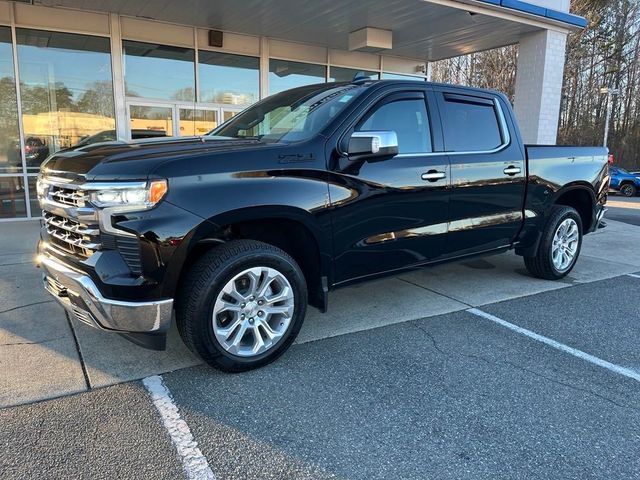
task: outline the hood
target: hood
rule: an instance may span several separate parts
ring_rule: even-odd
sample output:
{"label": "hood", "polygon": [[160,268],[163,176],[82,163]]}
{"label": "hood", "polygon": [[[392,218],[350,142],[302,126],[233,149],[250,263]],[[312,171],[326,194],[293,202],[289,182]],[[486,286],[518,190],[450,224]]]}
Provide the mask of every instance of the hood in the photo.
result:
{"label": "hood", "polygon": [[151,172],[167,161],[192,156],[261,149],[275,146],[257,140],[216,137],[187,137],[181,138],[148,139],[129,142],[111,142],[94,144],[71,150],[62,151],[50,156],[42,166],[42,173],[68,179],[97,180],[130,180],[147,178]]}

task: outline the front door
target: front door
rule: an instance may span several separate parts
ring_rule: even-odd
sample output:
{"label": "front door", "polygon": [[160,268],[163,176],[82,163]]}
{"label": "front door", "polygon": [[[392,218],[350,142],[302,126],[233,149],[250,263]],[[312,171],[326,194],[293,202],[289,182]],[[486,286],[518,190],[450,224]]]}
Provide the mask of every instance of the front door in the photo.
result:
{"label": "front door", "polygon": [[439,131],[434,135],[427,106],[427,89],[421,89],[414,92],[391,93],[377,102],[355,125],[347,134],[356,131],[395,131],[398,137],[399,155],[382,161],[370,161],[356,165],[354,169],[336,169],[329,175],[329,189],[333,215],[335,266],[335,283],[424,263],[439,257],[442,252],[446,235],[449,204],[449,168],[447,155],[434,153],[434,144],[440,144]]}

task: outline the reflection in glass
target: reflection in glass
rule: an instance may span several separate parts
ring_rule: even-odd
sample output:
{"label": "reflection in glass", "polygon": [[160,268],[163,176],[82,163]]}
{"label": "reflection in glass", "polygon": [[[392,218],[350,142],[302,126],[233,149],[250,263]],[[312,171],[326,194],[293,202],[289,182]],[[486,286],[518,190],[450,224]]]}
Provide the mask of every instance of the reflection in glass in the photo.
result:
{"label": "reflection in glass", "polygon": [[212,135],[245,139],[249,138],[263,142],[290,142],[306,140],[321,132],[331,122],[362,92],[363,86],[355,84],[331,84],[312,85],[274,95],[248,108],[212,132]]}
{"label": "reflection in glass", "polygon": [[125,89],[128,96],[195,102],[195,54],[194,49],[123,40]]}
{"label": "reflection in glass", "polygon": [[248,105],[256,102],[259,97],[259,58],[253,57],[200,50],[199,55],[199,67],[200,101],[212,103],[218,103],[238,105]]}
{"label": "reflection in glass", "polygon": [[206,134],[218,126],[216,111],[199,109],[180,109],[179,136],[200,136]]}
{"label": "reflection in glass", "polygon": [[[6,218],[25,217],[26,215],[25,194],[23,177],[0,177],[0,218]],[[33,212],[36,213],[38,209]]]}
{"label": "reflection in glass", "polygon": [[173,136],[173,128],[172,107],[166,107],[146,106],[136,105],[131,105],[129,109],[130,113],[130,130],[133,138],[148,138],[152,136],[164,137],[165,136]]}
{"label": "reflection in glass", "polygon": [[235,111],[225,110],[223,110],[222,115],[223,113],[223,117],[222,121],[225,122],[228,120],[229,120],[239,113],[240,112]]}
{"label": "reflection in glass", "polygon": [[277,93],[292,88],[312,84],[326,82],[326,67],[320,65],[282,60],[270,59],[269,64],[269,88],[270,94]]}
{"label": "reflection in glass", "polygon": [[84,138],[102,131],[115,129],[114,110],[109,39],[100,37],[25,29],[17,29],[18,59],[20,70],[21,96],[25,141],[25,155],[28,172],[37,172],[41,163],[52,153],[75,145]]}
{"label": "reflection in glass", "polygon": [[405,80],[422,81],[426,81],[426,78],[421,76],[416,76],[400,74],[384,72],[382,74],[382,79],[385,80]]}
{"label": "reflection in glass", "polygon": [[374,71],[355,69],[340,67],[335,67],[331,66],[330,69],[330,81],[341,82],[348,82],[352,81],[355,77],[357,75],[369,77],[373,80],[377,80],[379,77],[379,73]]}
{"label": "reflection in glass", "polygon": [[42,212],[37,197],[37,192],[36,188],[37,176],[28,176],[28,192],[29,200],[31,211],[31,217],[37,217],[41,216]]}
{"label": "reflection in glass", "polygon": [[0,173],[22,173],[18,128],[17,109],[13,60],[13,54],[11,42],[11,32],[9,27],[0,27]]}

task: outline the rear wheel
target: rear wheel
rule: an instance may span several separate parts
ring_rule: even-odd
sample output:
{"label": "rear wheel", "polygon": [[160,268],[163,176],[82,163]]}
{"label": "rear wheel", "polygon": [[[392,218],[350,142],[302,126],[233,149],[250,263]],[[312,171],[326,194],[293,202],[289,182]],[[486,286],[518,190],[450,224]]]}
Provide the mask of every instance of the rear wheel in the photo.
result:
{"label": "rear wheel", "polygon": [[554,280],[562,278],[572,270],[579,256],[582,242],[582,224],[580,216],[574,208],[566,206],[554,206],[545,224],[536,256],[524,257],[525,265],[530,273],[539,278]]}
{"label": "rear wheel", "polygon": [[619,190],[620,194],[626,197],[632,197],[636,195],[637,191],[635,185],[628,183],[623,185],[622,185]]}
{"label": "rear wheel", "polygon": [[291,345],[300,329],[306,312],[307,289],[303,273],[293,259],[283,251],[269,244],[250,240],[230,241],[213,249],[197,261],[188,273],[177,300],[176,317],[180,333],[187,346],[212,366],[222,370],[235,372],[248,370],[265,365],[276,359]]}

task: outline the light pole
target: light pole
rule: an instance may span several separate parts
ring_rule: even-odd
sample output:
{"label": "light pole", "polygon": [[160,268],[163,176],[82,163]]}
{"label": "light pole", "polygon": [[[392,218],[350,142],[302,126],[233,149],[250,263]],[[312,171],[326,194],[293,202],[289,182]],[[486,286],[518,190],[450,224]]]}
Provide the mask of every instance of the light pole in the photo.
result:
{"label": "light pole", "polygon": [[603,145],[605,147],[607,147],[607,142],[608,138],[609,128],[611,113],[612,106],[611,97],[619,94],[621,92],[617,89],[607,87],[603,87],[599,90],[601,94],[607,95],[607,100],[605,126]]}

